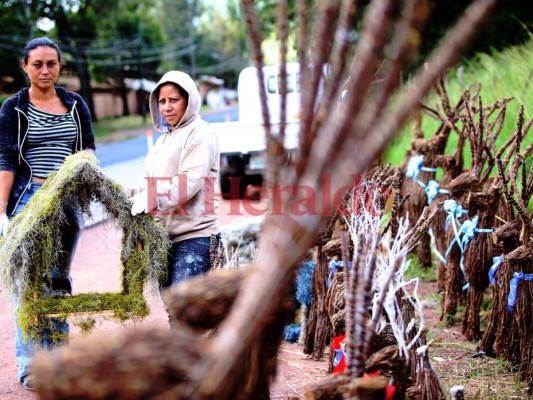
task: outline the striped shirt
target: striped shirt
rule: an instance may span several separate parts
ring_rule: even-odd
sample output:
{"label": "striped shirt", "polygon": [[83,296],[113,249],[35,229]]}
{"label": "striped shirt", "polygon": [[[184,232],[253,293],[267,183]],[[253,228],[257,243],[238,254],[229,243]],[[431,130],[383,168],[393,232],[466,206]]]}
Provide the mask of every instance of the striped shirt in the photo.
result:
{"label": "striped shirt", "polygon": [[69,112],[62,114],[56,114],[48,113],[38,109],[30,103],[28,111],[29,124],[27,138],[27,146],[23,156],[29,164],[32,170],[32,177],[45,178],[52,172],[58,169],[63,163],[66,157],[71,154],[77,134],[77,127],[72,116]]}

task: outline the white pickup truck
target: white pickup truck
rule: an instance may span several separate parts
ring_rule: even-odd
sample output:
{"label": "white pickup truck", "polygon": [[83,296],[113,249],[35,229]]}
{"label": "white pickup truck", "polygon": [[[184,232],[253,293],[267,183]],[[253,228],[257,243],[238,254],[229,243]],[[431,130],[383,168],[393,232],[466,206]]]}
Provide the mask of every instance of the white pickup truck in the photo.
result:
{"label": "white pickup truck", "polygon": [[[249,67],[240,72],[238,84],[239,122],[211,123],[219,137],[219,141],[221,153],[220,186],[223,199],[236,198],[243,198],[248,185],[262,185],[265,166],[265,159],[264,152],[266,148],[265,133],[261,109],[257,79],[257,73],[255,67]],[[287,151],[293,151],[297,149],[298,143],[300,99],[299,78],[299,63],[287,63],[287,121],[284,144]],[[271,130],[273,134],[278,134],[281,108],[281,97],[279,91],[279,66],[265,66],[263,70],[265,87],[270,115]]]}

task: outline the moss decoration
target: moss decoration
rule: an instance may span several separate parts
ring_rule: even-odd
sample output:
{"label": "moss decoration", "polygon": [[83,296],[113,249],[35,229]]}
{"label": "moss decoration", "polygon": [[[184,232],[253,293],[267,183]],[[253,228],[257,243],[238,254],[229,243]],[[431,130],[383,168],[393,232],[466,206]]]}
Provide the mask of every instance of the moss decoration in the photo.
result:
{"label": "moss decoration", "polygon": [[[0,277],[8,295],[18,299],[18,317],[23,333],[33,338],[39,338],[44,327],[53,328],[47,315],[53,314],[65,317],[72,313],[96,314],[105,310],[112,311],[112,317],[120,321],[128,319],[145,317],[150,312],[143,296],[143,290],[147,283],[151,284],[153,292],[157,292],[160,286],[166,279],[167,253],[170,244],[166,231],[149,216],[130,216],[131,205],[121,186],[104,175],[98,166],[96,156],[89,152],[80,152],[68,157],[61,168],[50,176],[42,187],[31,199],[21,213],[12,219],[7,233],[0,241]],[[49,274],[59,255],[62,227],[66,220],[65,207],[77,196],[84,214],[90,215],[90,204],[92,200],[101,203],[106,213],[122,231],[121,261],[122,265],[121,293],[86,293],[60,298],[44,298],[43,275]],[[60,339],[52,332],[52,339]]]}

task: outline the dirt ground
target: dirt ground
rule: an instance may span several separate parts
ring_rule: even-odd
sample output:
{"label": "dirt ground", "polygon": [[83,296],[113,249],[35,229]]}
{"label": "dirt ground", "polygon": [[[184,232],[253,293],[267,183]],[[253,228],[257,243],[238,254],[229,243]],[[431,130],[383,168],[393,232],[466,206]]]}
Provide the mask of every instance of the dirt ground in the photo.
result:
{"label": "dirt ground", "polygon": [[[425,322],[429,329],[428,337],[431,341],[430,352],[431,360],[435,368],[440,375],[447,392],[452,385],[462,384],[467,388],[467,399],[527,399],[523,383],[507,367],[504,361],[485,358],[472,358],[478,344],[466,342],[457,327],[446,328],[439,320],[440,306],[434,283],[422,283],[421,290],[425,305]],[[75,293],[91,291],[113,291],[119,289],[119,273],[120,233],[111,223],[103,223],[85,230],[80,241],[76,254],[73,272]],[[302,390],[304,386],[325,376],[327,372],[327,362],[323,360],[317,361],[306,358],[302,352],[303,347],[285,342],[279,352],[279,371],[276,381],[271,387],[271,399],[285,399],[289,396],[302,396]],[[16,376],[16,364],[14,354],[14,323],[7,299],[3,291],[0,295],[0,373],[0,400],[31,399],[38,398],[34,394],[23,389],[18,382]],[[148,297],[152,313],[139,325],[168,329],[167,318],[159,298]],[[133,324],[120,325],[101,318],[93,334],[105,334],[118,332],[123,329],[135,329]],[[83,339],[80,331],[75,325],[75,319],[71,319],[71,341]]]}

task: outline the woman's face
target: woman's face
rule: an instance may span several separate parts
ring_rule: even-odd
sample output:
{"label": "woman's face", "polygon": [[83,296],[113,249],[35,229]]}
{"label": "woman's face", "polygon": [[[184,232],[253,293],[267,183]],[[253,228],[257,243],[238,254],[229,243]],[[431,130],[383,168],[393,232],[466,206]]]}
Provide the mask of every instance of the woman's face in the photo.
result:
{"label": "woman's face", "polygon": [[44,91],[53,87],[59,76],[61,65],[57,51],[53,48],[45,46],[37,47],[28,53],[28,60],[27,64],[23,62],[22,67],[27,74],[32,87],[35,87]]}
{"label": "woman's face", "polygon": [[174,128],[179,122],[185,113],[187,106],[187,99],[181,95],[177,87],[173,84],[168,83],[161,86],[158,97],[159,111],[166,121]]}

